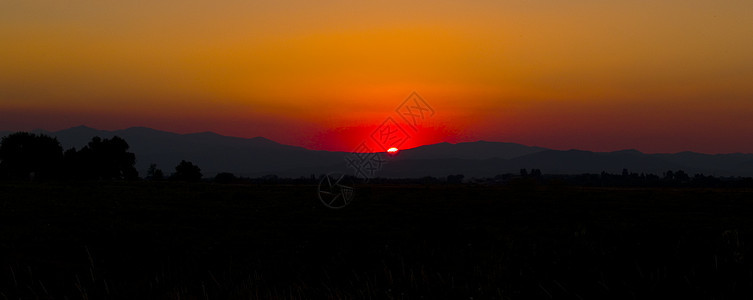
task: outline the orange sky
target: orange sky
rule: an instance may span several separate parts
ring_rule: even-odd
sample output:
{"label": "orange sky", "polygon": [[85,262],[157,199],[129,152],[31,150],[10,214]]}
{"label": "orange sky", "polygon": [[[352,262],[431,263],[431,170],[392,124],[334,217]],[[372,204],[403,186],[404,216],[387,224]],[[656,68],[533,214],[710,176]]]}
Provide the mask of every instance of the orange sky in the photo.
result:
{"label": "orange sky", "polygon": [[264,136],[280,142],[320,149],[349,151],[386,118],[415,90],[437,111],[404,146],[410,147],[433,142],[482,140],[516,142],[560,149],[576,148],[603,151],[633,148],[647,152],[753,152],[753,64],[753,1],[543,1],[378,1],[364,2],[342,1],[96,1],[10,0],[0,5],[0,130],[62,129],[83,124],[102,129],[120,129],[138,125],[179,132],[211,131],[242,137]]}

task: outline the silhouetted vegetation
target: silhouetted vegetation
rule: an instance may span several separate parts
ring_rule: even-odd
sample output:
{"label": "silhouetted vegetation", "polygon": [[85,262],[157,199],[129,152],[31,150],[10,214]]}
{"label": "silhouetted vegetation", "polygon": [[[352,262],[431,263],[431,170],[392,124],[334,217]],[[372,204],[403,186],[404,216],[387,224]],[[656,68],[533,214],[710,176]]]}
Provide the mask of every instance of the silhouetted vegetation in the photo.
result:
{"label": "silhouetted vegetation", "polygon": [[147,177],[144,179],[151,180],[163,180],[164,178],[164,174],[162,170],[158,168],[156,164],[150,164],[150,166],[148,170],[147,171]]}
{"label": "silhouetted vegetation", "polygon": [[470,299],[727,299],[752,297],[753,248],[753,204],[750,190],[605,187],[550,189],[547,182],[526,191],[505,185],[480,186],[475,184],[368,184],[357,186],[355,200],[343,210],[329,210],[320,204],[311,185],[231,185],[145,181],[129,183],[117,182],[56,184],[0,183],[0,296],[10,299],[336,299]]}
{"label": "silhouetted vegetation", "polygon": [[626,168],[617,173],[555,175],[533,168],[487,178],[468,178],[461,173],[443,177],[401,178],[371,178],[366,182],[356,180],[355,200],[343,210],[330,210],[321,205],[315,194],[320,175],[286,178],[271,174],[248,179],[223,171],[203,184],[201,167],[183,159],[168,180],[155,163],[149,166],[145,181],[121,182],[113,180],[136,179],[135,157],[124,139],[94,137],[85,147],[65,151],[54,137],[21,132],[6,136],[0,145],[0,179],[0,197],[0,298],[14,299],[137,299],[390,298],[472,298],[521,299],[540,298],[607,299],[624,297],[725,298],[741,294],[753,297],[752,226],[751,178],[719,177],[671,169],[657,174],[632,173]]}
{"label": "silhouetted vegetation", "polygon": [[61,166],[63,157],[62,152],[62,147],[57,139],[41,134],[40,135],[24,132],[18,132],[4,137],[0,145],[0,178],[15,180],[43,180],[59,178],[62,174]]}
{"label": "silhouetted vegetation", "polygon": [[199,167],[188,161],[182,160],[175,168],[175,173],[171,176],[171,180],[192,182],[197,182],[202,179],[202,175],[201,170]]}
{"label": "silhouetted vegetation", "polygon": [[[745,177],[718,177],[696,174],[692,177],[669,177],[652,174],[638,174],[634,173],[622,174],[612,174],[605,172],[598,174],[561,175],[550,175],[542,173],[540,169],[532,169],[529,173],[526,169],[525,176],[517,174],[501,174],[488,178],[467,178],[462,174],[449,175],[445,178],[440,178],[429,176],[417,178],[391,178],[379,177],[371,178],[367,181],[356,178],[352,181],[359,183],[380,184],[413,184],[436,185],[458,184],[475,185],[493,185],[508,186],[526,189],[538,186],[607,187],[674,187],[699,188],[703,187],[712,188],[753,188],[753,178]],[[320,177],[315,176],[291,178],[282,177],[272,174],[256,177],[238,177],[230,173],[220,173],[211,181],[219,183],[258,184],[266,185],[318,184]],[[683,171],[672,171],[673,174],[679,173],[683,175]]]}
{"label": "silhouetted vegetation", "polygon": [[[63,152],[60,142],[55,138],[40,134],[17,132],[3,138],[0,144],[0,180],[40,181],[59,180],[138,180],[138,173],[135,168],[136,154],[129,152],[129,144],[120,137],[107,138],[93,137],[91,141],[79,150],[72,148]],[[659,174],[643,173],[632,173],[625,167],[619,175],[610,173],[563,175],[546,174],[539,169],[520,169],[519,174],[502,174],[489,178],[467,178],[462,174],[448,175],[445,179],[428,176],[419,178],[369,178],[370,183],[413,184],[498,184],[515,186],[519,188],[531,188],[537,185],[561,185],[595,187],[699,187],[722,188],[753,187],[753,177],[719,177],[702,174],[689,174],[683,170],[668,170]],[[219,183],[281,184],[314,184],[318,182],[318,176],[292,178],[284,178],[274,174],[251,178],[238,177],[229,172],[219,172],[210,180]],[[195,182],[202,181],[202,170],[194,163],[183,160],[175,167],[175,171],[169,178],[176,181]],[[146,172],[145,179],[155,181],[166,179],[166,174],[153,163]]]}
{"label": "silhouetted vegetation", "polygon": [[714,188],[753,188],[753,178],[747,177],[718,177],[701,174],[688,175],[684,170],[670,170],[663,172],[662,176],[644,173],[632,173],[625,169],[619,174],[613,174],[605,172],[598,174],[560,175],[544,174],[540,169],[533,169],[529,172],[525,169],[521,169],[520,174],[500,174],[492,178],[473,178],[468,182],[496,185],[532,186],[537,185],[561,185],[591,187],[680,187],[697,188],[701,187]]}
{"label": "silhouetted vegetation", "polygon": [[214,179],[214,182],[221,183],[225,184],[234,182],[239,179],[234,175],[235,174],[224,172],[217,174]]}
{"label": "silhouetted vegetation", "polygon": [[106,180],[120,179],[133,180],[138,178],[138,173],[134,167],[136,160],[134,153],[128,152],[129,146],[125,140],[116,136],[110,139],[102,139],[96,136],[85,146],[80,151],[73,148],[63,152],[63,148],[56,138],[24,132],[18,132],[5,137],[0,144],[0,178],[15,180]]}
{"label": "silhouetted vegetation", "polygon": [[455,175],[451,175],[447,176],[447,183],[452,184],[458,184],[462,183],[464,177],[465,176],[461,174],[457,174]]}
{"label": "silhouetted vegetation", "polygon": [[78,151],[74,148],[65,152],[65,159],[67,168],[71,173],[74,178],[82,180],[106,180],[119,179],[134,180],[138,178],[138,173],[134,167],[136,160],[134,153],[128,152],[129,146],[126,141],[116,136],[110,139],[103,139],[99,137],[94,137],[88,144]]}

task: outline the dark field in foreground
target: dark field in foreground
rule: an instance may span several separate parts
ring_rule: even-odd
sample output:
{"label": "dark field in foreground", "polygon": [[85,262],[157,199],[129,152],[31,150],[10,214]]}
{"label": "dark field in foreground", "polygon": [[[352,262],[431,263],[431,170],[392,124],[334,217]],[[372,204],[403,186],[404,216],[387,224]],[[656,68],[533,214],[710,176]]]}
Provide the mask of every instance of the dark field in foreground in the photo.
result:
{"label": "dark field in foreground", "polygon": [[0,188],[0,299],[111,299],[336,298],[475,299],[580,298],[589,299],[658,297],[720,299],[753,296],[753,190],[676,189],[585,189],[566,187],[491,187],[456,185],[358,185],[354,202],[342,210],[327,209],[317,201],[315,186],[179,184],[171,183],[2,184]]}

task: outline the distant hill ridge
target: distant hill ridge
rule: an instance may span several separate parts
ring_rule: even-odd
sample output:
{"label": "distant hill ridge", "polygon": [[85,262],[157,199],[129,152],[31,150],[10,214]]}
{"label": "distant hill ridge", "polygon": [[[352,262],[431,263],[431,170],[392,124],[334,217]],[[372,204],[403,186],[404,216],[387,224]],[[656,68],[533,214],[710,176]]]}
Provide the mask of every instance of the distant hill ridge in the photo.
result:
{"label": "distant hill ridge", "polygon": [[[661,174],[668,170],[683,170],[690,174],[700,173],[718,176],[753,176],[753,154],[705,154],[686,151],[672,154],[648,154],[632,149],[609,152],[595,152],[579,150],[555,150],[512,143],[481,141],[452,144],[448,143],[438,143],[401,151],[399,155],[390,159],[376,175],[383,177],[414,177],[433,176],[442,177],[453,174],[463,174],[469,177],[483,177],[506,173],[517,173],[521,169],[540,168],[544,174],[572,174],[609,172],[618,174],[626,167],[630,172]],[[259,176],[269,174],[290,177],[317,175],[332,172],[350,172],[344,158],[350,153],[312,150],[301,147],[281,144],[263,137],[248,138],[230,137],[211,132],[180,134],[143,127],[132,127],[127,129],[111,131],[100,130],[84,126],[78,126],[55,132],[40,130],[33,131],[57,137],[65,149],[73,147],[81,148],[94,136],[108,138],[116,135],[125,139],[137,157],[137,168],[143,176],[150,164],[155,163],[169,175],[180,160],[188,160],[200,166],[205,176],[212,176],[219,172],[230,172],[240,176]],[[0,131],[0,136],[8,135],[8,131]]]}

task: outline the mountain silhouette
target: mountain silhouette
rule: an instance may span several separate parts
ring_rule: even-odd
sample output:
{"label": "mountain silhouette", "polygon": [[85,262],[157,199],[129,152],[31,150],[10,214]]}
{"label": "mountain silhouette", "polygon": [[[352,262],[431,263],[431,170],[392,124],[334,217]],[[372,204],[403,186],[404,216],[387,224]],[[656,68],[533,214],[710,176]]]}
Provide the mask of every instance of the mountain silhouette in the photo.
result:
{"label": "mountain silhouette", "polygon": [[240,176],[259,176],[269,174],[276,174],[290,169],[323,166],[343,162],[344,152],[314,151],[299,147],[280,144],[262,137],[250,138],[229,137],[210,132],[180,134],[162,131],[144,127],[134,127],[122,130],[109,131],[99,130],[84,126],[79,126],[55,132],[36,131],[57,137],[65,149],[73,147],[81,148],[94,136],[105,138],[119,136],[129,143],[131,152],[135,153],[137,157],[136,167],[140,174],[144,175],[150,164],[155,164],[169,175],[181,160],[191,161],[200,167],[205,176],[212,176],[220,172],[230,172]]}
{"label": "mountain silhouette", "polygon": [[[453,144],[441,143],[403,150],[397,156],[388,159],[376,176],[387,177],[421,177],[428,176],[443,177],[454,174],[463,174],[467,177],[487,177],[508,173],[516,174],[522,169],[540,169],[545,174],[576,174],[605,172],[619,174],[624,169],[637,173],[661,174],[669,170],[683,170],[692,175],[698,173],[717,176],[753,176],[753,154],[706,154],[691,152],[683,152],[671,154],[646,154],[633,149],[610,152],[595,152],[579,150],[555,150],[512,143],[477,141]],[[143,177],[150,164],[155,164],[169,175],[181,160],[190,161],[199,166],[206,177],[211,177],[220,172],[229,172],[241,176],[261,176],[271,174],[287,177],[307,176],[332,172],[353,172],[348,167],[345,159],[350,153],[312,150],[300,147],[281,144],[263,137],[243,138],[225,136],[210,132],[179,134],[142,127],[111,131],[99,130],[84,126],[80,126],[54,132],[34,131],[57,137],[65,149],[73,147],[79,149],[90,141],[93,136],[108,138],[119,136],[126,140],[137,157],[136,167]],[[4,136],[11,132],[0,132]]]}
{"label": "mountain silhouette", "polygon": [[447,158],[470,159],[481,159],[498,158],[509,159],[548,150],[547,148],[533,147],[512,143],[496,142],[478,141],[476,142],[467,142],[452,144],[447,142],[422,146],[401,151],[400,155],[396,157],[396,160],[418,159],[443,159]]}

